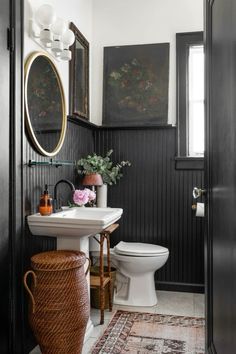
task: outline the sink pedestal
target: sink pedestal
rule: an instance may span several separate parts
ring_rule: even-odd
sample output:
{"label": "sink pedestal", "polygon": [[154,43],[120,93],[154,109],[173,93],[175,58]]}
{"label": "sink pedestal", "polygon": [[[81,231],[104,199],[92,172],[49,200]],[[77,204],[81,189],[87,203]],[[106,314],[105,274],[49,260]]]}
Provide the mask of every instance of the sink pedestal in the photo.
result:
{"label": "sink pedestal", "polygon": [[[85,253],[87,258],[89,258],[89,238],[90,237],[87,236],[78,238],[74,237],[68,237],[64,238],[58,237],[57,240],[57,250],[75,250],[80,251]],[[93,329],[93,324],[91,320],[91,318],[89,318],[85,335],[84,342],[87,340],[91,333]],[[88,272],[87,277],[88,288],[89,298],[90,296],[90,272]],[[84,267],[85,272],[88,266],[88,259]]]}

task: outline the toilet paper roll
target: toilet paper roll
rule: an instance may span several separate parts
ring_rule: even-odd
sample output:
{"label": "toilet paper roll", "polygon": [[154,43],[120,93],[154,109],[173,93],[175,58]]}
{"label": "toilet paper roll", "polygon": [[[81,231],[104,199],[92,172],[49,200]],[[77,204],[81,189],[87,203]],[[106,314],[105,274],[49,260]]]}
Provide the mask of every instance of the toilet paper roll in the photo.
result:
{"label": "toilet paper roll", "polygon": [[205,207],[204,203],[197,203],[196,212],[196,217],[204,217],[205,215]]}

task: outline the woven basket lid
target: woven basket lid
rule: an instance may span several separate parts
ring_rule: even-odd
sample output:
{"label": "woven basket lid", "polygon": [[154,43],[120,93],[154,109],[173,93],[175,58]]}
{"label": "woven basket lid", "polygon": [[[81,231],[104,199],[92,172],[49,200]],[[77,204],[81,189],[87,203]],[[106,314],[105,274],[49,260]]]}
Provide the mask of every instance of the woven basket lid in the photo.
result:
{"label": "woven basket lid", "polygon": [[84,253],[79,251],[67,250],[60,250],[56,251],[50,251],[37,254],[31,257],[31,265],[34,270],[53,271],[62,270],[66,270],[80,267],[84,265],[86,261],[86,257]]}

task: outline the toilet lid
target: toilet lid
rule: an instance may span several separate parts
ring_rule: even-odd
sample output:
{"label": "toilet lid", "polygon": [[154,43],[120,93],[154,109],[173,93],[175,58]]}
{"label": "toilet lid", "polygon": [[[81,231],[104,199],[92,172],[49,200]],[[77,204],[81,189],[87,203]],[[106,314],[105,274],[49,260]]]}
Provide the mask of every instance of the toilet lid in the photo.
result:
{"label": "toilet lid", "polygon": [[120,241],[114,248],[115,252],[122,255],[127,255],[144,257],[147,256],[152,256],[169,253],[168,249],[164,247],[158,245],[143,243],[130,242],[126,242]]}

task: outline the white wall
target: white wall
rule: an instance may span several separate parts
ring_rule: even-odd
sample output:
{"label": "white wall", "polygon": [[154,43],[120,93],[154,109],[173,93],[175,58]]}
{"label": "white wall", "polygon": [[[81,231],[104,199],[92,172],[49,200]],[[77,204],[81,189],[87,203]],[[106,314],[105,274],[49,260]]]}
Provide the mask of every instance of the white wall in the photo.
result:
{"label": "white wall", "polygon": [[[24,40],[24,58],[26,59],[29,54],[35,51],[43,51],[43,50],[29,35],[29,19],[32,18],[32,15],[39,6],[43,4],[47,3],[52,5],[56,11],[58,17],[61,17],[65,20],[70,22],[71,20],[77,26],[90,43],[91,48],[92,47],[91,43],[92,39],[92,0],[25,0],[25,7]],[[68,104],[69,92],[68,88],[69,78],[69,67],[68,62],[61,62],[54,60],[61,76],[64,88],[67,105],[67,112],[68,110]]]}
{"label": "white wall", "polygon": [[[176,92],[175,87],[176,83],[175,76],[175,33],[179,32],[198,31],[203,29],[203,0],[87,0],[25,0],[25,36],[24,53],[25,59],[32,51],[43,50],[29,36],[29,19],[34,11],[43,3],[50,3],[55,7],[58,16],[62,17],[66,20],[74,22],[90,43],[90,117],[91,121],[98,124],[102,124],[102,102],[103,80],[103,46],[124,45],[170,42],[170,71],[169,94],[169,123],[175,124],[176,118],[176,113],[175,109],[176,105],[175,98]],[[68,104],[68,63],[62,62],[55,62],[61,75]]]}
{"label": "white wall", "polygon": [[169,123],[175,124],[176,118],[176,91],[175,87],[176,83],[175,77],[176,73],[175,67],[176,63],[175,56],[175,33],[182,32],[198,31],[203,30],[203,0],[93,0],[93,44],[92,69],[91,105],[90,109],[91,113],[91,120],[100,125],[102,121],[103,58],[103,46],[125,45],[155,43],[170,42],[170,70],[169,93]]}

